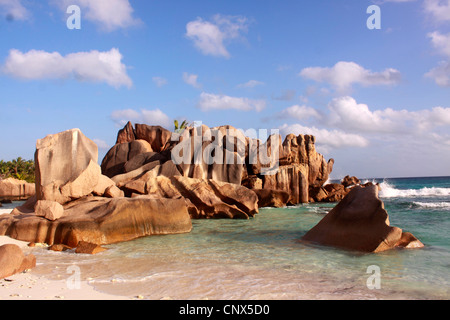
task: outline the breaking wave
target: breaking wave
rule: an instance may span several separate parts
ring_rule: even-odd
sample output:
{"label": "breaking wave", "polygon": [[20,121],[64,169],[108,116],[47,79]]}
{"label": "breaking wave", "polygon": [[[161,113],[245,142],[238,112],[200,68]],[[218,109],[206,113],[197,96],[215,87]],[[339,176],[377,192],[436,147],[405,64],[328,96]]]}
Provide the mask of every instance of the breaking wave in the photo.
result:
{"label": "breaking wave", "polygon": [[386,181],[383,181],[380,185],[381,191],[380,189],[379,196],[383,198],[389,198],[412,197],[420,197],[441,196],[450,196],[450,188],[425,187],[418,189],[398,189],[393,186]]}

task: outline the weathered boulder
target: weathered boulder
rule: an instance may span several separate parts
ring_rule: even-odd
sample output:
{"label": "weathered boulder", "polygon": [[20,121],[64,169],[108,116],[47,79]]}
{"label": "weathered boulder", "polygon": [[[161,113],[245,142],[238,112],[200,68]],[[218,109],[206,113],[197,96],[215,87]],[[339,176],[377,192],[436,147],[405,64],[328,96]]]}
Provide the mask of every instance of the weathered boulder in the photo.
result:
{"label": "weathered boulder", "polygon": [[118,144],[130,142],[136,140],[136,138],[133,126],[131,122],[128,122],[123,129],[119,130],[116,141],[116,144]]}
{"label": "weathered boulder", "polygon": [[359,179],[358,178],[354,176],[350,177],[349,174],[342,179],[341,184],[346,188],[351,186],[358,185],[361,183]]}
{"label": "weathered boulder", "polygon": [[192,224],[184,199],[116,198],[112,199],[95,197],[86,197],[72,202],[64,206],[64,216],[55,221],[51,221],[41,217],[37,217],[34,213],[25,213],[18,215],[6,215],[0,217],[0,235],[7,235],[15,239],[29,242],[53,244],[64,244],[75,249],[81,240],[100,245],[126,241],[145,236],[154,235],[182,233],[191,232]]}
{"label": "weathered boulder", "polygon": [[98,149],[96,144],[85,136],[79,129],[72,129],[57,134],[49,135],[43,139],[38,140],[36,144],[35,160],[36,194],[38,200],[50,200],[64,203],[70,200],[70,198],[61,194],[60,188],[69,182],[74,181],[85,170],[86,170],[91,162],[97,163],[98,159]]}
{"label": "weathered boulder", "polygon": [[40,200],[36,202],[35,208],[35,212],[36,216],[43,217],[47,219],[52,221],[56,220],[60,218],[64,215],[64,209],[62,205],[57,202],[53,201],[44,200]]}
{"label": "weathered boulder", "polygon": [[224,218],[232,218],[247,219],[258,213],[258,199],[256,194],[251,190],[242,186],[218,181],[188,178],[180,176],[173,176],[170,180],[175,189],[189,204],[188,209],[191,217],[195,219]]}
{"label": "weathered boulder", "polygon": [[[342,201],[341,201],[314,227],[303,236],[302,241],[312,242],[324,245],[365,252],[379,252],[394,248],[395,246],[407,247],[410,240],[407,236],[403,234],[400,228],[390,226],[389,221],[388,214],[384,208],[384,204],[378,197],[378,186],[370,186],[363,188],[356,185]],[[413,247],[419,247],[424,246],[418,243],[415,238]]]}
{"label": "weathered boulder", "polygon": [[111,178],[117,175],[125,172],[124,167],[127,161],[138,155],[143,153],[152,152],[153,150],[151,146],[147,141],[143,140],[134,140],[132,141],[114,145],[107,153],[102,161],[101,166],[101,170],[104,175]]}
{"label": "weathered boulder", "polygon": [[31,254],[25,256],[21,248],[14,244],[6,244],[0,247],[0,279],[2,279],[35,267],[36,265],[36,257]]}
{"label": "weathered boulder", "polygon": [[286,191],[290,196],[288,204],[293,205],[301,203],[308,203],[309,201],[308,167],[300,164],[290,164],[292,165],[281,166],[274,175],[267,175],[263,176],[263,189],[276,190]]}
{"label": "weathered boulder", "polygon": [[267,207],[273,207],[278,208],[286,206],[290,198],[290,194],[288,192],[280,190],[262,189],[252,189],[253,193],[254,191],[258,197],[258,208]]}
{"label": "weathered boulder", "polygon": [[83,241],[80,241],[77,246],[75,252],[75,253],[80,254],[91,254],[93,255],[107,250],[107,249],[102,247],[97,244],[87,242]]}
{"label": "weathered boulder", "polygon": [[152,150],[156,152],[160,152],[166,150],[170,145],[171,140],[172,132],[160,126],[151,126],[144,124],[136,124],[134,129],[136,139],[141,139],[147,141],[151,146]]}
{"label": "weathered boulder", "polygon": [[3,200],[5,201],[8,200],[16,201],[25,200],[35,195],[35,184],[29,183],[25,181],[12,178],[6,179],[0,179],[0,201]]}

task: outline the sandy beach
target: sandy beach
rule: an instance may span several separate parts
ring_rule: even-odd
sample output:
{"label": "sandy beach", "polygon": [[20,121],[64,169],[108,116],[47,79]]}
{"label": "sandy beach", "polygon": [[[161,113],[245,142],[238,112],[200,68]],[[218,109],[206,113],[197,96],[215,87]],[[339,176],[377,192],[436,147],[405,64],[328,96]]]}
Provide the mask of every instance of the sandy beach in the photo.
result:
{"label": "sandy beach", "polygon": [[[139,299],[139,297],[133,297],[119,296],[102,293],[97,291],[85,281],[81,281],[80,288],[72,289],[68,287],[66,278],[59,280],[51,280],[41,275],[36,274],[32,269],[30,271],[14,275],[5,279],[0,280],[0,300],[122,300]],[[30,249],[27,242],[20,241],[4,236],[0,236],[0,246],[6,244],[15,244],[21,247],[26,255]]]}

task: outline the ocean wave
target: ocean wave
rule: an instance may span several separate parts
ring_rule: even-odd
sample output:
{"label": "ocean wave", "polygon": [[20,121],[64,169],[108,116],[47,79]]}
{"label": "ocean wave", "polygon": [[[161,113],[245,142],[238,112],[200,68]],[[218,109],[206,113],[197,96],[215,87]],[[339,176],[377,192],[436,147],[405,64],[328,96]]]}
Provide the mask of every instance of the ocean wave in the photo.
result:
{"label": "ocean wave", "polygon": [[450,208],[450,202],[421,202],[415,201],[411,204],[416,207],[427,208],[439,209],[444,208]]}
{"label": "ocean wave", "polygon": [[420,197],[441,196],[450,196],[450,188],[425,187],[420,189],[397,189],[392,185],[385,181],[379,184],[381,189],[378,195],[383,198],[388,198],[411,197]]}

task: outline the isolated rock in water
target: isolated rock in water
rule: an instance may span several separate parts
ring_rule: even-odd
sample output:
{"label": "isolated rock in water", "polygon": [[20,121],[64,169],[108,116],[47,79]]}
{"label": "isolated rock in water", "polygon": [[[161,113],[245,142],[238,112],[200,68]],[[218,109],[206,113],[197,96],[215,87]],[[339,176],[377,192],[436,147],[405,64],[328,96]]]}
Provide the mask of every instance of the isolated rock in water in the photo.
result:
{"label": "isolated rock in water", "polygon": [[78,244],[76,249],[75,252],[79,254],[91,254],[93,255],[107,250],[107,249],[100,246],[99,245],[83,241],[80,241]]}
{"label": "isolated rock in water", "polygon": [[361,183],[359,179],[358,178],[354,176],[351,177],[348,175],[342,179],[341,184],[346,188],[351,186],[358,185]]}
{"label": "isolated rock in water", "polygon": [[255,192],[258,197],[258,208],[267,207],[273,207],[278,208],[286,206],[290,198],[290,196],[288,192],[280,190],[262,189],[254,189],[251,191]]}
{"label": "isolated rock in water", "polygon": [[[314,227],[302,238],[302,240],[316,243],[324,245],[365,252],[379,252],[394,248],[401,243],[401,247],[408,247],[408,239],[404,236],[400,228],[390,226],[388,216],[383,203],[378,197],[378,186],[370,186],[363,188],[356,185],[343,200],[339,203]],[[399,242],[402,238],[405,242]],[[419,244],[414,247],[420,247]]]}
{"label": "isolated rock in water", "polygon": [[61,194],[60,187],[77,178],[85,170],[86,170],[91,162],[97,163],[98,159],[98,149],[96,144],[85,136],[79,129],[72,129],[57,134],[49,135],[43,139],[37,141],[36,146],[35,158],[36,176],[36,194],[38,200],[50,200],[62,203],[69,201],[70,198]]}
{"label": "isolated rock in water", "polygon": [[64,215],[64,209],[62,205],[57,202],[45,200],[40,200],[36,202],[35,208],[35,212],[36,216],[43,217],[47,219],[52,221],[56,220],[60,218]]}
{"label": "isolated rock in water", "polygon": [[21,248],[14,244],[7,244],[0,247],[0,279],[2,279],[35,267],[36,265],[36,257],[32,254],[25,256]]}
{"label": "isolated rock in water", "polygon": [[29,183],[25,181],[12,178],[6,179],[0,179],[0,200],[9,200],[16,201],[25,200],[35,195],[35,183]]}
{"label": "isolated rock in water", "polygon": [[52,221],[37,216],[33,213],[17,215],[0,216],[0,235],[7,235],[18,240],[37,243],[58,244],[64,244],[74,248],[81,241],[102,245],[130,240],[144,236],[181,233],[191,232],[192,226],[191,220],[184,199],[116,198],[112,199],[95,197],[87,197],[71,202],[65,206],[64,216],[57,220]]}

